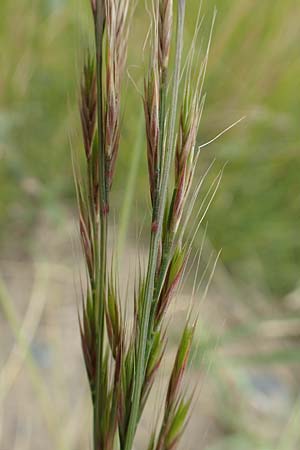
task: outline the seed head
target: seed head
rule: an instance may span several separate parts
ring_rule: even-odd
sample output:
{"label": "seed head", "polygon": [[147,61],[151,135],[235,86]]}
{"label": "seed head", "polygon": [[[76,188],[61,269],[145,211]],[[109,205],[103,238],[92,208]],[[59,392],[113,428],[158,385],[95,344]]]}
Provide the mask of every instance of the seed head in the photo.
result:
{"label": "seed head", "polygon": [[163,70],[167,69],[169,58],[170,48],[172,28],[173,10],[173,0],[159,0],[158,35],[158,39],[159,43],[158,48],[159,63],[159,67]]}
{"label": "seed head", "polygon": [[82,347],[86,369],[92,393],[94,392],[95,383],[96,365],[96,342],[97,338],[96,327],[94,319],[93,309],[91,293],[88,289],[85,304],[83,300],[83,309],[82,320],[79,316],[79,322],[81,339]]}
{"label": "seed head", "polygon": [[180,281],[183,271],[185,265],[186,259],[184,251],[178,248],[175,252],[173,257],[170,262],[167,273],[159,300],[156,309],[156,324],[159,324],[165,314],[173,294],[177,287]]}
{"label": "seed head", "polygon": [[108,285],[108,290],[106,310],[106,320],[108,336],[111,349],[113,357],[116,359],[118,354],[119,349],[122,347],[123,338],[121,326],[121,317],[119,305],[119,301],[117,295],[117,291],[116,287],[110,278]]}
{"label": "seed head", "polygon": [[105,0],[106,31],[107,35],[106,68],[106,87],[105,120],[105,151],[107,164],[106,173],[109,187],[111,187],[114,172],[115,164],[119,146],[120,134],[120,111],[121,83],[126,59],[128,34],[127,20],[128,8],[128,0]]}
{"label": "seed head", "polygon": [[146,370],[145,380],[142,393],[142,409],[145,404],[154,382],[155,376],[159,368],[166,349],[166,333],[159,330],[154,333],[152,345],[150,353]]}
{"label": "seed head", "polygon": [[166,401],[166,408],[167,410],[171,409],[176,404],[184,373],[185,372],[190,352],[194,334],[195,328],[196,327],[187,325],[184,330],[182,336],[178,349],[176,357],[171,375],[169,383]]}
{"label": "seed head", "polygon": [[150,442],[150,443],[155,450],[176,450],[179,440],[186,426],[191,403],[191,398],[186,400],[184,395],[180,393],[181,386],[184,373],[185,372],[194,334],[194,326],[190,326],[187,324],[184,330],[178,349],[171,375],[170,377],[165,405],[165,411],[160,431],[156,445],[153,445],[153,437]]}
{"label": "seed head", "polygon": [[196,101],[197,97],[193,98],[190,105],[189,92],[185,92],[184,102],[181,110],[176,148],[175,161],[175,187],[173,195],[171,225],[171,231],[176,232],[180,222],[185,202],[187,198],[191,185],[199,152],[196,154],[196,142],[200,119],[201,117],[201,105]]}
{"label": "seed head", "polygon": [[147,146],[147,151],[148,167],[150,190],[152,204],[154,204],[156,177],[156,171],[158,154],[159,132],[159,83],[157,69],[153,67],[147,79],[144,83],[144,108],[146,128]]}
{"label": "seed head", "polygon": [[96,107],[97,103],[96,96],[96,83],[95,64],[93,59],[88,53],[88,55],[84,64],[81,86],[80,112],[84,144],[87,159],[89,159],[91,155],[92,151],[92,146],[95,132],[96,120]]}

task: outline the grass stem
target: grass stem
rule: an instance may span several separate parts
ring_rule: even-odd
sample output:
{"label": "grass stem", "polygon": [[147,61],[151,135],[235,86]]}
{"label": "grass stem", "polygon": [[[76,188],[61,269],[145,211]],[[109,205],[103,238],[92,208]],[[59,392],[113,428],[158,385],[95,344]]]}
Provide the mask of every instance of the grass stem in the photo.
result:
{"label": "grass stem", "polygon": [[103,377],[102,373],[103,355],[104,325],[104,311],[106,287],[107,249],[107,215],[108,211],[107,192],[105,168],[106,164],[104,147],[103,126],[103,93],[102,89],[103,43],[103,37],[105,22],[105,17],[104,4],[103,0],[97,0],[96,5],[95,39],[96,41],[96,67],[97,89],[98,146],[99,168],[99,204],[100,210],[98,213],[98,225],[95,238],[96,256],[96,296],[95,300],[97,324],[96,379],[94,407],[94,450],[99,450],[100,409],[102,392],[101,391]]}
{"label": "grass stem", "polygon": [[154,204],[154,210],[150,243],[148,265],[145,289],[145,295],[143,300],[140,331],[139,335],[135,381],[128,429],[126,437],[124,450],[132,450],[133,442],[139,417],[139,413],[141,394],[145,373],[147,342],[152,301],[153,301],[156,267],[161,237],[164,214],[167,198],[167,191],[170,173],[171,163],[173,159],[174,153],[173,145],[175,132],[175,126],[180,76],[182,46],[183,38],[184,13],[185,1],[180,0],[179,5],[177,19],[176,44],[176,52],[175,71],[172,98],[171,123],[166,158],[164,162],[160,188],[158,198],[157,212]]}

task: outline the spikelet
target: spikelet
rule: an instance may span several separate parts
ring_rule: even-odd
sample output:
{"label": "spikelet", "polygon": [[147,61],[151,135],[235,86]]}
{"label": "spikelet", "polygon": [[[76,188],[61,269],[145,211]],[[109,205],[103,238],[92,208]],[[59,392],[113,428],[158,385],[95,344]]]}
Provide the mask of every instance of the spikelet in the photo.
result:
{"label": "spikelet", "polygon": [[93,59],[89,53],[84,64],[81,86],[80,113],[84,143],[85,150],[87,159],[91,157],[93,141],[95,132],[96,120],[96,107],[97,103],[96,96],[96,83],[95,64]]}
{"label": "spikelet", "polygon": [[119,147],[120,133],[120,115],[121,83],[126,59],[128,35],[127,18],[129,0],[105,0],[106,31],[107,37],[106,64],[106,99],[104,111],[104,117],[105,125],[104,130],[105,142],[106,170],[107,184],[110,189],[111,186]]}
{"label": "spikelet", "polygon": [[165,404],[164,416],[160,431],[156,445],[152,447],[156,450],[175,450],[179,442],[179,440],[186,426],[191,403],[191,398],[186,398],[181,392],[183,377],[186,370],[193,339],[195,327],[187,324],[183,332],[169,381],[168,389]]}
{"label": "spikelet", "polygon": [[158,56],[159,66],[162,71],[166,70],[168,65],[170,50],[172,29],[173,9],[173,0],[159,0],[159,5],[158,28]]}
{"label": "spikelet", "polygon": [[189,92],[185,92],[184,97],[184,101],[181,109],[178,133],[176,146],[175,163],[175,186],[173,194],[170,227],[171,232],[176,233],[177,230],[180,223],[183,210],[191,185],[199,153],[196,147],[196,142],[202,110],[201,104],[198,100],[196,96],[190,101]]}
{"label": "spikelet", "polygon": [[154,65],[149,73],[148,79],[144,83],[144,110],[146,127],[147,147],[147,152],[148,168],[150,191],[152,206],[154,205],[155,199],[156,177],[157,176],[156,171],[158,154],[159,134],[159,82],[157,69]]}

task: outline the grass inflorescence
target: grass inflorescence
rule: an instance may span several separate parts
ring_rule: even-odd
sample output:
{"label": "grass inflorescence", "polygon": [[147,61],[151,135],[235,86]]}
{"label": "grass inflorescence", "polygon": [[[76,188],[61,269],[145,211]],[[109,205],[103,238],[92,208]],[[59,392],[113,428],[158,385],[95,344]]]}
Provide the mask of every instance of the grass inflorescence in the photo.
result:
{"label": "grass inflorescence", "polygon": [[[141,269],[135,281],[133,327],[129,327],[121,308],[122,302],[115,265],[108,259],[108,246],[110,199],[121,135],[121,83],[126,63],[127,46],[132,5],[129,0],[91,0],[91,6],[95,35],[95,50],[85,56],[80,92],[80,113],[85,154],[85,167],[83,172],[75,167],[75,179],[79,211],[80,233],[87,271],[87,282],[80,325],[83,352],[89,381],[94,414],[93,450],[132,450],[139,422],[165,352],[167,341],[167,327],[165,317],[188,263],[190,244],[183,240],[185,228],[193,209],[191,205],[199,191],[198,185],[193,191],[193,179],[200,151],[196,142],[204,101],[202,90],[207,61],[207,53],[199,68],[194,70],[196,44],[201,22],[197,20],[195,35],[186,60],[182,58],[184,30],[185,0],[152,0],[152,21],[149,34],[149,65],[144,81],[143,105],[145,121],[149,182],[152,216],[149,225],[149,254],[145,274]],[[153,431],[149,444],[149,450],[174,450],[187,423],[193,397],[185,395],[182,385],[195,330],[196,322],[189,313],[170,376],[163,407],[163,417],[157,429]]]}

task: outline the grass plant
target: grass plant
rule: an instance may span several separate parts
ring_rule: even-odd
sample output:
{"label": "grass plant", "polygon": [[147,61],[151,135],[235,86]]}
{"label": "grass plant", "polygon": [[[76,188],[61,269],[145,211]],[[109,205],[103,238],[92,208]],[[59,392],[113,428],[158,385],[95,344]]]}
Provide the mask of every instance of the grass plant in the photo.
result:
{"label": "grass plant", "polygon": [[[116,266],[108,256],[110,196],[120,144],[121,128],[122,79],[126,62],[127,44],[132,6],[129,0],[91,0],[91,6],[95,35],[95,47],[85,56],[80,93],[80,111],[86,165],[82,171],[74,158],[74,171],[79,213],[80,232],[87,272],[87,286],[83,290],[83,308],[80,324],[83,351],[89,382],[94,415],[93,426],[93,450],[132,450],[139,422],[165,352],[167,341],[167,312],[189,262],[190,242],[184,240],[184,233],[202,182],[194,187],[193,179],[200,152],[197,137],[204,104],[203,85],[208,59],[208,50],[199,65],[194,65],[198,57],[197,42],[201,27],[200,12],[196,22],[195,32],[186,60],[182,58],[184,39],[185,0],[154,0],[151,4],[151,17],[147,42],[149,61],[144,80],[143,106],[145,121],[151,214],[148,227],[149,235],[149,248],[146,272],[140,269],[135,281],[133,327],[129,327],[123,310]],[[149,441],[148,450],[175,450],[187,423],[193,397],[185,393],[183,383],[198,316],[189,311],[170,376],[163,407],[163,416]]]}

